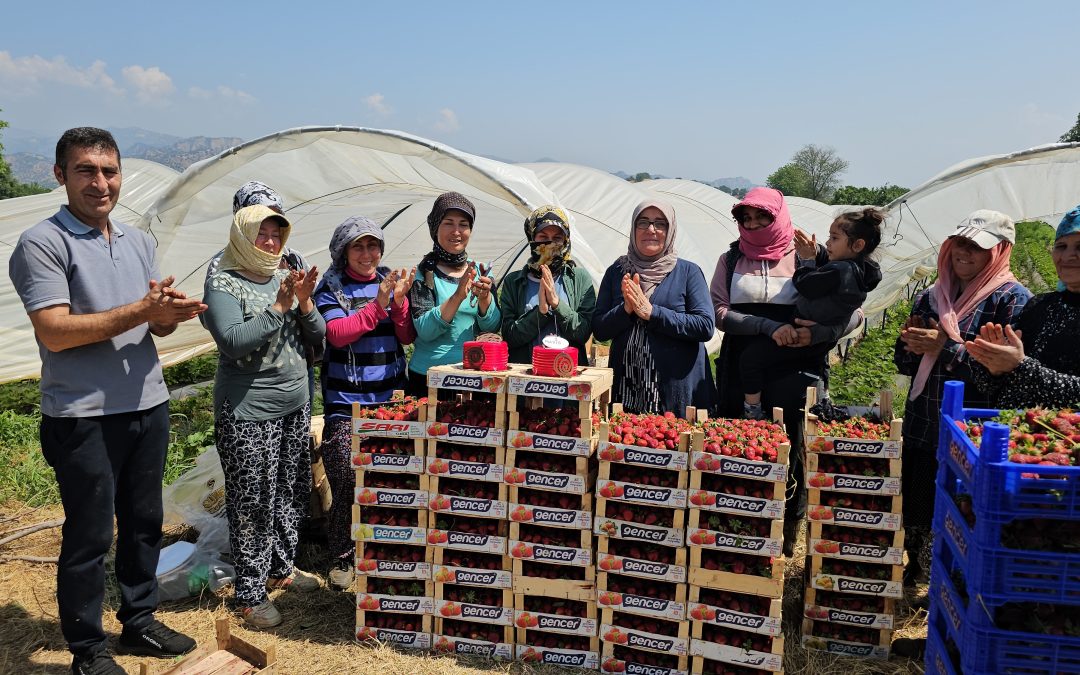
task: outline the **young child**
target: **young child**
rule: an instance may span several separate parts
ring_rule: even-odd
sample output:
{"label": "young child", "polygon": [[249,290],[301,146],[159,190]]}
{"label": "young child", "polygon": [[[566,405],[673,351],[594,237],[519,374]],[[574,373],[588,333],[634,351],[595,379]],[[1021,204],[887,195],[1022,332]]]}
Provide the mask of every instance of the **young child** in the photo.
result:
{"label": "young child", "polygon": [[[829,239],[824,247],[817,246],[816,239],[799,230],[794,231],[798,265],[791,281],[799,295],[795,305],[795,318],[813,321],[825,325],[846,324],[855,310],[862,306],[868,292],[876,288],[882,277],[878,264],[869,258],[880,242],[884,214],[875,208],[841,214],[830,226]],[[823,358],[834,345],[827,343],[816,343],[803,347],[784,346],[797,343],[798,337],[795,325],[783,324],[769,336],[758,336],[743,352],[739,367],[744,396],[744,418],[759,419],[763,417],[761,394],[767,372],[773,366]]]}

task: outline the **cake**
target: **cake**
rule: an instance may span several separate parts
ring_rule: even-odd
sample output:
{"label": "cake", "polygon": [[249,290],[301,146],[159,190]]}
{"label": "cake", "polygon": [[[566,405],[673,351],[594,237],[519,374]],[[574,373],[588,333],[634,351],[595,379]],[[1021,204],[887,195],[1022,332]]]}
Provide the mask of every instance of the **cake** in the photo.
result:
{"label": "cake", "polygon": [[550,335],[543,339],[543,345],[533,346],[532,361],[534,374],[543,376],[567,378],[577,374],[578,351],[575,347],[571,347],[565,339],[554,335]]}
{"label": "cake", "polygon": [[502,371],[508,369],[508,346],[497,334],[489,333],[478,336],[476,340],[464,342],[462,364],[465,369],[484,371]]}

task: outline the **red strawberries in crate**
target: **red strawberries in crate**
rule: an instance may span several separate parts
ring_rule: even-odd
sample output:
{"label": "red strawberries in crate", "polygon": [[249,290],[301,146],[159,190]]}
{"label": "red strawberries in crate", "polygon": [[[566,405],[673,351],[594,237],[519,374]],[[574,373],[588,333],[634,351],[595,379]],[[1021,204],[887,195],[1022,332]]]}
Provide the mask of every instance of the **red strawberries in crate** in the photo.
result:
{"label": "red strawberries in crate", "polygon": [[470,399],[457,401],[439,401],[436,406],[436,413],[434,421],[439,424],[458,424],[470,426],[489,427],[496,427],[496,405],[494,401],[474,400]]}
{"label": "red strawberries in crate", "polygon": [[765,420],[719,419],[706,420],[700,426],[705,435],[703,448],[705,452],[725,456],[774,463],[778,460],[780,446],[790,442],[780,425]]}
{"label": "red strawberries in crate", "polygon": [[647,415],[638,415],[626,413],[618,413],[612,416],[609,422],[609,442],[660,449],[674,450],[678,448],[680,433],[691,430],[692,426],[689,422],[676,417],[673,413],[668,412],[662,415],[651,414]]}
{"label": "red strawberries in crate", "polygon": [[[995,421],[1009,426],[1009,460],[1014,463],[1056,466],[1080,466],[1080,414],[1072,409],[1055,410],[1036,408],[1023,411],[1003,411]],[[960,428],[967,433],[976,447],[980,446],[983,425],[979,423],[968,423],[957,421]]]}
{"label": "red strawberries in crate", "polygon": [[374,406],[360,406],[358,418],[394,421],[417,421],[419,417],[419,409],[427,404],[427,398],[406,397],[399,400],[395,400]]}

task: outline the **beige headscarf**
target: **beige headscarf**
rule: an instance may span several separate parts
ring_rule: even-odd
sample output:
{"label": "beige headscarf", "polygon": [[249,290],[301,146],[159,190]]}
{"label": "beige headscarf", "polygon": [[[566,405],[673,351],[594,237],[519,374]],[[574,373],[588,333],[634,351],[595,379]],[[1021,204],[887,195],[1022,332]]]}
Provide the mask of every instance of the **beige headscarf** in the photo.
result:
{"label": "beige headscarf", "polygon": [[[258,204],[242,208],[235,213],[230,232],[229,241],[221,258],[218,270],[241,270],[264,276],[273,276],[278,268],[291,230],[291,224],[286,217],[261,204]],[[273,218],[279,221],[281,228],[281,248],[277,254],[270,254],[255,246],[261,224],[268,218]]]}
{"label": "beige headscarf", "polygon": [[[632,275],[636,273],[640,275],[640,285],[646,296],[651,298],[653,292],[674,268],[678,260],[675,245],[677,227],[673,205],[659,200],[647,200],[642,202],[635,208],[631,221],[628,253],[616,261],[624,272]],[[669,227],[663,250],[654,256],[643,256],[637,249],[634,224],[641,213],[649,207],[654,207],[661,211],[669,223]]]}

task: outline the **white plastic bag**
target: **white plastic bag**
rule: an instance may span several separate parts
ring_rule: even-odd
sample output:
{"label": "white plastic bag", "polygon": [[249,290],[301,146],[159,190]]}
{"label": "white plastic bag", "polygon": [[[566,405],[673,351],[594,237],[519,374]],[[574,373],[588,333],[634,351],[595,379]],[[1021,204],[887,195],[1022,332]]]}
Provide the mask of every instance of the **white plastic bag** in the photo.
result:
{"label": "white plastic bag", "polygon": [[218,452],[215,446],[210,446],[197,458],[195,466],[163,490],[164,524],[171,526],[188,525],[199,531],[197,543],[200,550],[210,555],[229,554],[230,549],[225,508],[225,490],[223,473]]}

